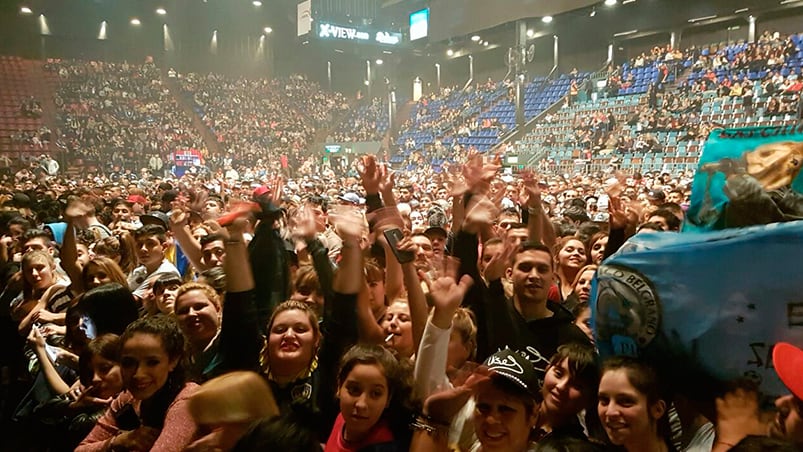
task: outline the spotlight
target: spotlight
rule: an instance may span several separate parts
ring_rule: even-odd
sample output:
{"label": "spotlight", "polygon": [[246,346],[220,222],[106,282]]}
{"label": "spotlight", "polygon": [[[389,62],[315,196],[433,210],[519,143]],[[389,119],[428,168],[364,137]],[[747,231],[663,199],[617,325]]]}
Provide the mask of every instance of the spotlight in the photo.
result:
{"label": "spotlight", "polygon": [[381,59],[376,59],[375,62],[376,65],[381,65],[383,64],[383,60]]}
{"label": "spotlight", "polygon": [[448,57],[449,55],[450,57],[454,55],[454,51],[452,49],[448,49],[446,53]]}
{"label": "spotlight", "polygon": [[489,47],[489,42],[487,41],[486,41],[482,44],[487,47],[488,45]]}
{"label": "spotlight", "polygon": [[156,9],[156,13],[159,15],[166,15],[167,13],[167,12],[163,7],[162,9],[161,7]]}
{"label": "spotlight", "polygon": [[527,36],[531,38],[533,37],[535,33],[533,29],[528,29],[526,33]]}
{"label": "spotlight", "polygon": [[22,6],[20,9],[20,13],[23,14],[32,14],[32,9],[26,6]]}
{"label": "spotlight", "polygon": [[370,81],[368,80],[364,80],[364,84],[365,86],[369,86],[370,85]]}
{"label": "spotlight", "polygon": [[253,6],[258,7],[262,6],[262,1],[258,0],[253,0],[255,1],[252,1]]}
{"label": "spotlight", "polygon": [[473,35],[471,38],[471,39],[473,42],[477,42],[480,41],[481,37],[478,35]]}
{"label": "spotlight", "polygon": [[272,33],[273,29],[270,27],[265,27],[263,30],[265,34],[269,34]]}
{"label": "spotlight", "polygon": [[596,9],[595,8],[593,9],[592,10],[589,15],[591,17],[595,17],[596,13]]}
{"label": "spotlight", "polygon": [[547,24],[552,22],[553,21],[553,17],[551,16],[545,16],[542,18],[542,22],[547,23]]}
{"label": "spotlight", "polygon": [[604,3],[607,6],[614,6],[617,4],[617,0],[605,0]]}
{"label": "spotlight", "polygon": [[130,20],[130,24],[136,26],[137,26],[141,25],[141,21],[137,18],[133,18]]}

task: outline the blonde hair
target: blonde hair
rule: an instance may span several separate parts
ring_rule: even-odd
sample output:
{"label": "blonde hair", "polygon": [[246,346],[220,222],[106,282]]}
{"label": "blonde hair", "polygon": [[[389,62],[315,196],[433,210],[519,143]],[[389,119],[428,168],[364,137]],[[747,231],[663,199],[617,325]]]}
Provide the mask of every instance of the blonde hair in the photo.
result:
{"label": "blonde hair", "polygon": [[271,417],[280,413],[271,389],[262,377],[252,371],[235,371],[212,379],[201,385],[188,400],[188,409],[195,422],[200,425],[216,425],[226,423],[248,423],[262,418]]}
{"label": "blonde hair", "polygon": [[191,283],[186,283],[180,286],[177,291],[175,297],[176,306],[181,297],[188,292],[195,290],[201,291],[216,308],[219,312],[221,309],[221,301],[216,291],[210,286],[204,283],[190,282]]}

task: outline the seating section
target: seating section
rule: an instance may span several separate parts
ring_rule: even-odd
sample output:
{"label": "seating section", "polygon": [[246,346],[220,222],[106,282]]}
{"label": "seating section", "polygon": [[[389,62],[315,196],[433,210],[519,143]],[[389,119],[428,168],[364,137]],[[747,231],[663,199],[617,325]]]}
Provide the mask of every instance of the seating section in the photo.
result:
{"label": "seating section", "polygon": [[482,136],[479,140],[473,139],[469,142],[455,137],[456,128],[471,121],[479,123],[478,117],[485,107],[494,104],[509,91],[502,83],[483,84],[479,88],[466,91],[455,89],[448,89],[440,96],[430,96],[420,99],[412,108],[409,119],[403,127],[396,141],[401,152],[391,158],[391,163],[402,163],[412,152],[426,150],[435,145],[449,147],[457,140],[462,145],[475,145],[487,149],[497,142],[496,136]]}
{"label": "seating section", "polygon": [[147,166],[150,156],[157,156],[166,163],[174,151],[182,149],[195,149],[204,153],[206,149],[201,136],[162,81],[160,71],[152,62],[137,64],[71,60],[61,60],[47,63],[46,68],[59,77],[60,83],[55,102],[63,134],[60,138],[62,144],[74,158],[80,159],[82,164],[98,164],[138,170]]}
{"label": "seating section", "polygon": [[386,100],[374,98],[354,108],[350,109],[345,118],[341,121],[330,135],[331,140],[326,141],[347,142],[377,141],[382,139],[389,128],[388,109],[388,104]]}
{"label": "seating section", "polygon": [[36,92],[29,78],[29,68],[34,62],[11,56],[0,56],[0,152],[12,152],[15,158],[25,153],[40,152],[49,149],[48,143],[40,139],[41,135],[40,130],[45,125],[42,116],[41,100],[35,97]]}

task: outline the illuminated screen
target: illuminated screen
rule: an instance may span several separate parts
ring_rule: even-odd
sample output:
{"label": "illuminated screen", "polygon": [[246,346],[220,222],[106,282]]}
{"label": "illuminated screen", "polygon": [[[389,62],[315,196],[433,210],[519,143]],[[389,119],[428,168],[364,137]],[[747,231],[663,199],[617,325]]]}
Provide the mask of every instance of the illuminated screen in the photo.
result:
{"label": "illuminated screen", "polygon": [[428,35],[429,9],[427,8],[410,14],[410,41],[415,40],[429,36]]}

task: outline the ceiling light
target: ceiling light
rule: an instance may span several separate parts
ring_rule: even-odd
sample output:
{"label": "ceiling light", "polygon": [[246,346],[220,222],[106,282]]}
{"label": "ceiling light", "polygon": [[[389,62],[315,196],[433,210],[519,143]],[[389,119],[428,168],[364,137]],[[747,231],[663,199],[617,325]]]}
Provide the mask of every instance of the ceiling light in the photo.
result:
{"label": "ceiling light", "polygon": [[708,16],[705,16],[693,18],[688,20],[689,23],[694,23],[707,20],[716,18],[718,16],[716,15],[712,15]]}
{"label": "ceiling light", "polygon": [[595,17],[596,13],[596,9],[595,8],[590,12],[589,17]]}
{"label": "ceiling light", "polygon": [[783,0],[779,3],[782,5],[784,5],[798,2],[799,0]]}
{"label": "ceiling light", "polygon": [[618,37],[630,35],[637,33],[639,31],[634,29],[635,30],[631,30],[623,32],[616,33],[612,36],[617,37]]}
{"label": "ceiling light", "polygon": [[605,0],[604,3],[607,6],[614,6],[617,4],[617,0]]}
{"label": "ceiling light", "polygon": [[535,33],[533,29],[528,29],[526,33],[528,37],[532,38],[533,37]]}
{"label": "ceiling light", "polygon": [[368,80],[364,80],[364,85],[366,86],[370,86],[370,81]]}
{"label": "ceiling light", "polygon": [[392,54],[392,52],[387,50],[383,50],[383,52],[381,53],[386,54],[390,54],[388,55]]}
{"label": "ceiling light", "polygon": [[381,65],[383,64],[383,60],[381,59],[376,59],[375,62],[376,65]]}
{"label": "ceiling light", "polygon": [[23,14],[32,14],[32,9],[26,6],[22,6],[19,11]]}
{"label": "ceiling light", "polygon": [[487,41],[485,41],[483,45],[485,46],[489,46],[489,42]]}
{"label": "ceiling light", "polygon": [[137,18],[133,18],[130,20],[130,24],[136,26],[137,26],[141,25],[141,21]]}
{"label": "ceiling light", "polygon": [[553,21],[553,17],[551,16],[545,16],[542,18],[542,22],[547,23],[551,23]]}
{"label": "ceiling light", "polygon": [[454,55],[454,51],[452,49],[448,49],[446,53],[448,57],[449,55],[450,57]]}
{"label": "ceiling light", "polygon": [[161,7],[156,9],[156,13],[159,15],[166,15],[167,13],[167,12],[163,7],[162,9]]}
{"label": "ceiling light", "polygon": [[262,1],[258,0],[253,0],[252,2],[253,6],[258,7],[262,6]]}
{"label": "ceiling light", "polygon": [[622,3],[623,5],[635,2],[637,0],[624,0]]}
{"label": "ceiling light", "polygon": [[742,8],[734,11],[735,14],[739,14],[745,12],[746,12],[750,9],[748,8]]}
{"label": "ceiling light", "polygon": [[478,35],[473,35],[471,38],[471,39],[473,42],[477,42],[480,41],[481,37]]}
{"label": "ceiling light", "polygon": [[263,30],[265,34],[269,34],[273,32],[273,29],[270,27],[265,27]]}

